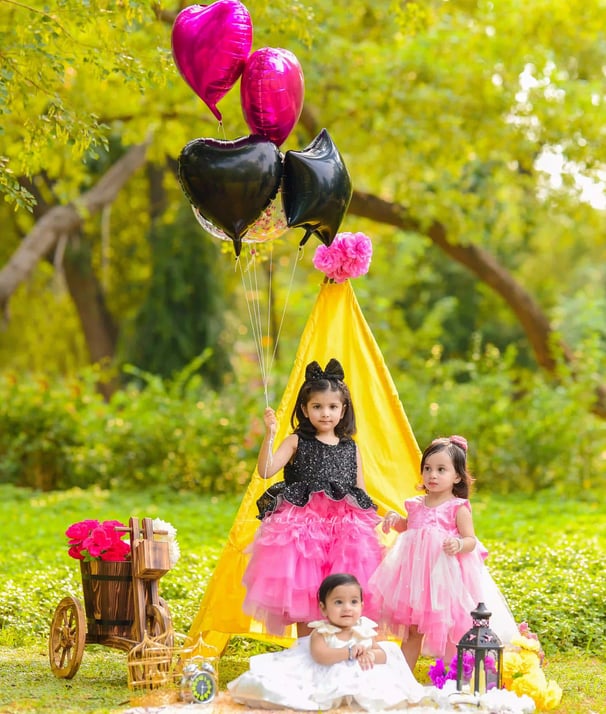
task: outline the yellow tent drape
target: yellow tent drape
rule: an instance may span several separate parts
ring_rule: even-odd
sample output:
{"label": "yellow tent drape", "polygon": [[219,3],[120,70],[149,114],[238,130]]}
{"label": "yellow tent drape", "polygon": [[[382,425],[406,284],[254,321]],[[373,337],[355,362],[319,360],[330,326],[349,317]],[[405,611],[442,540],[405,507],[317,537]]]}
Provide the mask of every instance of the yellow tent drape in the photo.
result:
{"label": "yellow tent drape", "polygon": [[[305,366],[316,359],[323,368],[332,356],[337,358],[343,366],[355,409],[357,428],[356,438],[362,458],[366,489],[379,508],[380,515],[389,509],[402,510],[404,499],[416,494],[414,486],[418,481],[420,452],[394,384],[377,344],[363,315],[350,283],[323,284],[302,335],[288,383],[277,411],[278,425],[274,448],[291,432],[290,418],[298,391],[304,380]],[[232,634],[260,637],[265,640],[289,645],[295,635],[293,627],[287,637],[281,638],[263,633],[261,626],[241,611],[245,593],[241,580],[247,561],[246,548],[252,540],[258,525],[256,501],[266,488],[283,477],[281,472],[271,479],[263,480],[255,470],[231,529],[224,549],[209,583],[188,636],[189,641],[203,639],[205,643],[222,651]]]}

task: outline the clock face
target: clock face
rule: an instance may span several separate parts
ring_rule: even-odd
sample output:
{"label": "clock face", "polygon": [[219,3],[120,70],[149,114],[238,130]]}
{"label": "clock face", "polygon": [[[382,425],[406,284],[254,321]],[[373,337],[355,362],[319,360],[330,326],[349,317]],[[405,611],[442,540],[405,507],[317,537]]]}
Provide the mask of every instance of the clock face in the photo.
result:
{"label": "clock face", "polygon": [[211,701],[214,697],[216,693],[216,685],[214,677],[209,672],[200,672],[194,676],[191,682],[191,688],[194,700],[202,703]]}

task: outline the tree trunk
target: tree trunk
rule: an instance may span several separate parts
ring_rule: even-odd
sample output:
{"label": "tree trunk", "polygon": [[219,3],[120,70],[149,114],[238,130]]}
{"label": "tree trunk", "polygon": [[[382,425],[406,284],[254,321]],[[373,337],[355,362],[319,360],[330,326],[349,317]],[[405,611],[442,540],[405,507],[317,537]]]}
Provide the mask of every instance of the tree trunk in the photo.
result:
{"label": "tree trunk", "polygon": [[[93,270],[88,246],[82,243],[80,249],[74,250],[73,239],[64,256],[63,269],[65,280],[78,314],[80,323],[92,363],[99,363],[105,367],[109,367],[114,357],[118,335],[118,330],[114,321],[107,308],[103,291]],[[118,377],[110,373],[108,377],[99,381],[98,388],[105,399],[109,399],[119,386]]]}
{"label": "tree trunk", "polygon": [[[556,364],[551,343],[553,333],[547,317],[536,301],[494,257],[482,248],[472,244],[453,244],[448,241],[446,228],[441,223],[433,223],[428,229],[422,230],[420,225],[408,215],[402,207],[371,195],[355,191],[349,207],[350,213],[405,230],[425,235],[447,255],[470,270],[480,280],[494,290],[508,305],[520,322],[532,348],[538,364],[550,372],[555,370]],[[568,362],[573,359],[571,350],[560,342],[560,346]]]}
{"label": "tree trunk", "polygon": [[[62,239],[66,245],[62,263],[67,286],[77,311],[89,353],[92,362],[108,365],[114,357],[117,339],[117,328],[107,308],[101,287],[93,271],[87,246],[82,242],[79,250],[74,247],[75,238],[81,239],[83,216],[93,214],[112,203],[127,180],[144,164],[147,144],[142,144],[130,148],[104,175],[95,186],[70,205],[52,207],[42,215],[0,272],[0,309],[7,315],[10,298],[21,282],[25,280],[39,261],[50,256]],[[110,377],[98,383],[99,390],[107,400],[119,385],[116,377]]]}

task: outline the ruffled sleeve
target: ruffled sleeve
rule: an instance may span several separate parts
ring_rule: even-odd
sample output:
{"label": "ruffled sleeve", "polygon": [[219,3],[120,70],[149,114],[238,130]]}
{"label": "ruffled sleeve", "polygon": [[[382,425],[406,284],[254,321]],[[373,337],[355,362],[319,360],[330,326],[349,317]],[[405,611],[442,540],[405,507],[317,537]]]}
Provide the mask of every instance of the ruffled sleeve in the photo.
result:
{"label": "ruffled sleeve", "polygon": [[320,620],[318,621],[313,621],[308,623],[308,627],[314,630],[323,635],[333,635],[341,632],[341,628],[332,624],[326,620]]}
{"label": "ruffled sleeve", "polygon": [[405,500],[404,504],[404,508],[407,515],[409,517],[423,505],[424,501],[424,496],[417,496],[412,498]]}
{"label": "ruffled sleeve", "polygon": [[352,626],[352,631],[356,637],[356,639],[363,640],[372,639],[377,636],[377,632],[376,628],[378,627],[377,623],[370,619],[362,616],[356,625]]}

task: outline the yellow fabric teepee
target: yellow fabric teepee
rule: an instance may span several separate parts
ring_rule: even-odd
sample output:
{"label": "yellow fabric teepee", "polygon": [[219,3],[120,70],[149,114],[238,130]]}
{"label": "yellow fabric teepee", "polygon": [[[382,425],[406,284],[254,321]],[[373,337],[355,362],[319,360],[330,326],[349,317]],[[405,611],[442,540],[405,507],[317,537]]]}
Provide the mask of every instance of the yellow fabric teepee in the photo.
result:
{"label": "yellow fabric teepee", "polygon": [[[279,425],[274,444],[278,445],[291,431],[290,418],[298,391],[304,380],[305,366],[316,359],[323,368],[332,356],[337,358],[343,366],[355,409],[357,426],[356,440],[361,454],[367,491],[378,506],[380,515],[389,509],[402,509],[404,499],[414,495],[419,471],[420,452],[393,382],[377,344],[363,315],[351,285],[348,281],[341,284],[323,284],[302,336],[290,377],[277,411]],[[247,561],[244,548],[252,541],[258,525],[256,501],[266,488],[283,477],[281,472],[271,479],[263,480],[255,471],[237,514],[225,547],[204,595],[199,611],[190,629],[188,640],[195,641],[202,637],[205,643],[222,651],[231,634],[252,635],[287,646],[295,635],[293,627],[289,637],[279,638],[263,633],[260,625],[241,611],[245,593],[241,580]]]}

